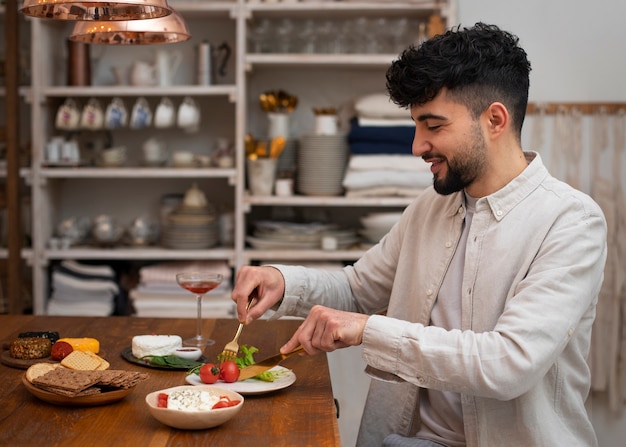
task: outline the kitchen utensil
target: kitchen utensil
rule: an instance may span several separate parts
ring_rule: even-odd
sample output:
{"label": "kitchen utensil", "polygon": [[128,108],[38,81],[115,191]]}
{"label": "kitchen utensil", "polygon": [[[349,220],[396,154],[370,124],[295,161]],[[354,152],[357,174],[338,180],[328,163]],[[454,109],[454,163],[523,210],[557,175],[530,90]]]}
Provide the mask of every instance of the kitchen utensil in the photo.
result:
{"label": "kitchen utensil", "polygon": [[269,156],[270,158],[277,159],[280,155],[284,148],[286,143],[285,138],[279,136],[272,139],[270,143],[270,147]]}
{"label": "kitchen utensil", "polygon": [[[237,356],[239,350],[238,339],[242,332],[244,325],[242,321],[238,326],[238,328],[234,337],[231,341],[226,344],[222,352],[218,358],[220,362],[231,360],[235,360]],[[250,308],[254,300],[254,296],[251,296],[248,302],[246,308],[246,312]]]}
{"label": "kitchen utensil", "polygon": [[242,381],[260,374],[279,365],[284,360],[304,350],[303,346],[298,346],[297,348],[285,354],[280,353],[256,363],[241,369],[238,381]]}

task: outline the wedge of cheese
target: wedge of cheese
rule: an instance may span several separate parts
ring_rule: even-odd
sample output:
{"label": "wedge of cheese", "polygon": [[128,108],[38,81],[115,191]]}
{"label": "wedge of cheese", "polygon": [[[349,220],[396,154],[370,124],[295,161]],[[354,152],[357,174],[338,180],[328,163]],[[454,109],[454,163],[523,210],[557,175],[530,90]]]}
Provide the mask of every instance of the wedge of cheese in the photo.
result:
{"label": "wedge of cheese", "polygon": [[149,355],[154,356],[163,356],[172,354],[177,349],[182,347],[182,340],[180,336],[176,335],[139,335],[132,338],[132,353],[134,357],[141,358]]}
{"label": "wedge of cheese", "polygon": [[89,351],[98,354],[100,350],[100,345],[98,340],[94,338],[62,338],[57,341],[62,341],[66,342],[70,344],[74,350],[83,351]]}

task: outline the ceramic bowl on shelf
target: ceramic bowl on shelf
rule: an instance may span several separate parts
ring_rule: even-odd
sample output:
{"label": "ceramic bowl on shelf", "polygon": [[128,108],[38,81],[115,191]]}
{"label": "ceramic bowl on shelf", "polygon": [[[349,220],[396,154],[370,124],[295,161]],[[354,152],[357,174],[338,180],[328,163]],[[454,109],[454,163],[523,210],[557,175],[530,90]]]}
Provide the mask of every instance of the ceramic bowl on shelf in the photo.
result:
{"label": "ceramic bowl on shelf", "polygon": [[[153,392],[147,395],[145,400],[150,413],[155,419],[164,424],[174,428],[192,430],[197,430],[206,429],[218,426],[228,421],[237,415],[240,411],[244,403],[244,398],[238,393],[234,391],[210,385],[195,386],[191,385],[184,385]],[[197,397],[199,392],[209,393],[202,395],[204,402],[211,402],[208,399],[224,396],[233,401],[239,401],[236,405],[222,408],[212,409],[210,404],[205,404],[209,409],[193,410],[186,410],[165,408],[159,407],[159,394],[167,394],[169,399],[172,394],[177,392],[188,392]],[[196,397],[190,397],[191,400]]]}

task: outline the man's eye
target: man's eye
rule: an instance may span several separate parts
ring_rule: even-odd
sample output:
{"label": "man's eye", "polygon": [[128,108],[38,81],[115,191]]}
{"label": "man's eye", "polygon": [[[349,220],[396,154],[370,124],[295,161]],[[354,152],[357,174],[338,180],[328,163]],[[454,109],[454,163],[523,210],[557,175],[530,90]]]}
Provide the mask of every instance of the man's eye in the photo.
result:
{"label": "man's eye", "polygon": [[428,130],[430,131],[434,131],[441,127],[440,125],[431,125],[433,126],[428,126]]}

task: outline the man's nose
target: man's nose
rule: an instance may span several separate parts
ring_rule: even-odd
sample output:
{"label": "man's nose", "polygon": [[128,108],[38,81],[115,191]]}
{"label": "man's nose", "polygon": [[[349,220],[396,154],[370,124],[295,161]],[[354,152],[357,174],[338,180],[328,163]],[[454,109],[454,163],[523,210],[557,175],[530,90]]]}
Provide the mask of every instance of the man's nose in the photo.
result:
{"label": "man's nose", "polygon": [[430,145],[427,140],[421,137],[416,130],[413,141],[412,146],[412,154],[417,157],[420,157],[431,149]]}

